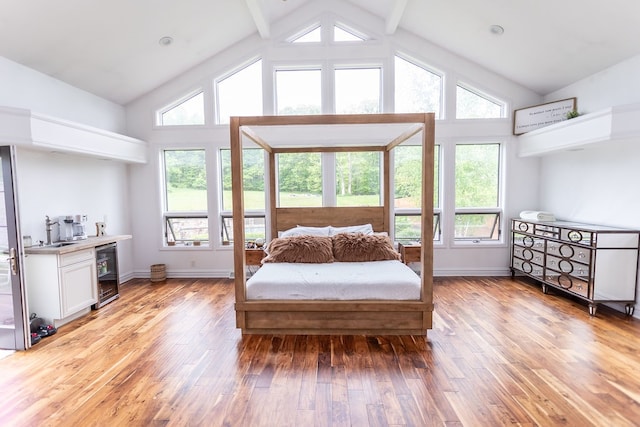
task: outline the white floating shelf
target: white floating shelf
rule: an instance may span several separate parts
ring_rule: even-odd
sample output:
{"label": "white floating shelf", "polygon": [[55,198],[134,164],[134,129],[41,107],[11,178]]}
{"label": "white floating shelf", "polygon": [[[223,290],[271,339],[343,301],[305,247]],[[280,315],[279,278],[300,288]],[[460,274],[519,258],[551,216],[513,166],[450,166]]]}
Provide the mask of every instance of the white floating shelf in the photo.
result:
{"label": "white floating shelf", "polygon": [[11,144],[25,148],[76,154],[133,163],[146,163],[148,155],[148,144],[144,141],[101,129],[33,112],[23,109],[0,107],[0,141],[6,144]]}
{"label": "white floating shelf", "polygon": [[581,149],[601,143],[614,142],[622,142],[640,139],[640,104],[635,104],[607,108],[597,112],[587,114],[523,134],[518,137],[519,157],[538,156],[550,154],[560,151],[567,151]]}

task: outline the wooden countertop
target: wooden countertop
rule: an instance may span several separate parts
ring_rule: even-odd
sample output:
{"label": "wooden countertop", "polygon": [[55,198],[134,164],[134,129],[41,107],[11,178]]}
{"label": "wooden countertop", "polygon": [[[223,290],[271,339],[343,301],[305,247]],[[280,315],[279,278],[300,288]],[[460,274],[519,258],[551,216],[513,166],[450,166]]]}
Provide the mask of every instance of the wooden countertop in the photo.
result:
{"label": "wooden countertop", "polygon": [[50,246],[33,246],[25,248],[25,254],[54,254],[56,255],[69,253],[81,250],[93,248],[102,245],[124,240],[131,239],[132,235],[109,235],[105,236],[91,236],[86,239],[75,241],[73,243],[58,247]]}

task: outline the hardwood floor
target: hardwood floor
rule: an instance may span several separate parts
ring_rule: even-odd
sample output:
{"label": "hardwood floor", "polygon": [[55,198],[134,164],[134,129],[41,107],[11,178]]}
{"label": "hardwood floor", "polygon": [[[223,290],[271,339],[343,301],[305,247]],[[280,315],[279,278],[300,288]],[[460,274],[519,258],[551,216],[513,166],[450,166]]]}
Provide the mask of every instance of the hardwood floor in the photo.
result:
{"label": "hardwood floor", "polygon": [[171,279],[154,285],[147,280],[132,280],[123,286],[121,299],[65,326],[26,352],[19,352],[0,360],[0,426],[146,426],[161,425],[224,426],[369,426],[404,425],[490,426],[511,425],[540,426],[637,426],[640,418],[640,321],[603,307],[593,319],[583,304],[560,295],[543,295],[540,287],[524,279],[498,278],[437,278],[435,285],[434,329],[429,331],[428,338],[411,336],[242,336],[235,327],[232,281]]}

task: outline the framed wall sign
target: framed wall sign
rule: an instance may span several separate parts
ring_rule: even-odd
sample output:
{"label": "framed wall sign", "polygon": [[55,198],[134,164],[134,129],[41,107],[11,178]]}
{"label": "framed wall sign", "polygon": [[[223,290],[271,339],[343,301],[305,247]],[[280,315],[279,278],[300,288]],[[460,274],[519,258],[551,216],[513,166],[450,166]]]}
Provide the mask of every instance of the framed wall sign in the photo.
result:
{"label": "framed wall sign", "polygon": [[567,113],[576,110],[576,97],[566,99],[538,105],[520,109],[514,111],[513,134],[518,135],[546,126],[563,121],[567,119]]}

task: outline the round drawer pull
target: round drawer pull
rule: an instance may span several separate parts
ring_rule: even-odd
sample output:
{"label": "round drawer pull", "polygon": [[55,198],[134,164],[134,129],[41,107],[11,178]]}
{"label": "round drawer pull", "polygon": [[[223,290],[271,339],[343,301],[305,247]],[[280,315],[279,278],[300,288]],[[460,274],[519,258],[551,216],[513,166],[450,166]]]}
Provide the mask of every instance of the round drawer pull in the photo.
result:
{"label": "round drawer pull", "polygon": [[580,233],[580,232],[575,230],[568,233],[568,238],[573,242],[580,242],[583,238],[582,233]]}

